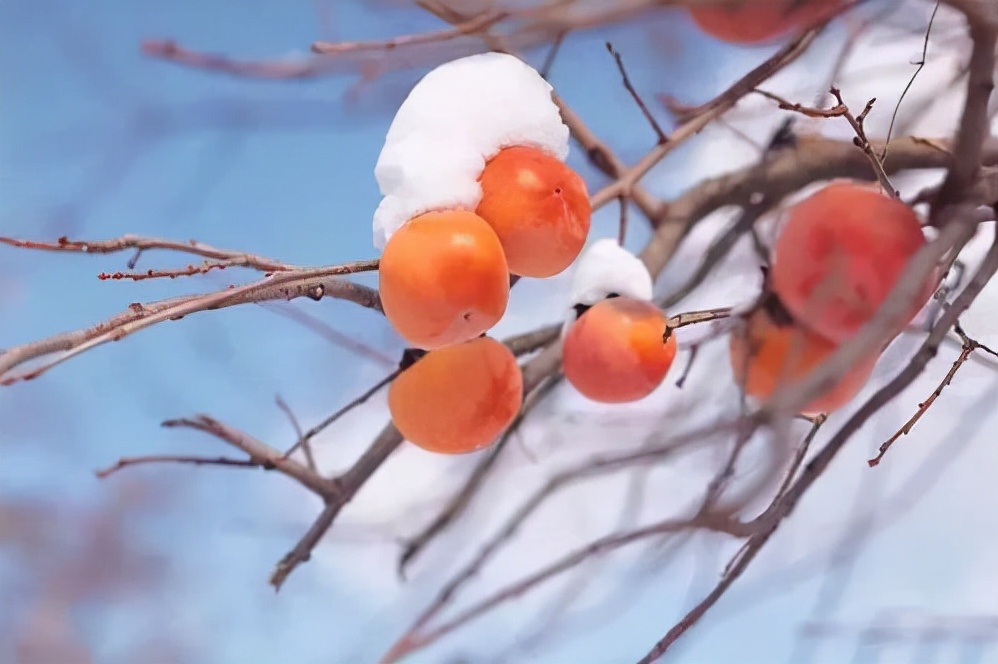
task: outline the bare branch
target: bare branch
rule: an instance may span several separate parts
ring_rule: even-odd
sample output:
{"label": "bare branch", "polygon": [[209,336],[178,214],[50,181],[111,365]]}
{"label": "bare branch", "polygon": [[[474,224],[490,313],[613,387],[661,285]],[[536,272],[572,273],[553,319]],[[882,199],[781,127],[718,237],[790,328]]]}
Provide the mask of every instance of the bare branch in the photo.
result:
{"label": "bare branch", "polygon": [[949,386],[958,371],[970,357],[981,345],[964,334],[957,323],[955,328],[963,340],[962,350],[942,380],[925,401],[919,403],[915,414],[886,441],[880,445],[877,456],[868,460],[869,467],[877,466],[894,443],[903,436],[908,434],[941,394],[945,387]]}
{"label": "bare branch", "polygon": [[880,160],[883,161],[886,157],[890,141],[898,114],[901,105],[915,81],[925,66],[927,61],[928,48],[933,25],[937,15],[940,4],[938,0],[934,6],[926,28],[921,55],[916,68],[898,99],[886,134],[884,146],[880,154]]}
{"label": "bare branch", "polygon": [[[300,423],[289,406],[279,394],[275,399],[276,404],[281,411],[285,414],[291,424],[296,436],[297,440],[301,442],[301,446],[308,466],[311,470],[315,471],[317,467],[311,447],[308,442],[303,440],[304,436]],[[289,456],[289,453],[285,453],[285,457]]]}
{"label": "bare branch", "polygon": [[323,478],[315,471],[292,459],[285,459],[279,451],[243,432],[206,415],[199,415],[193,418],[185,418],[163,421],[162,426],[170,428],[189,428],[201,431],[224,441],[246,453],[252,462],[263,467],[270,467],[293,479],[321,497],[328,498],[337,495],[338,491],[334,481]]}
{"label": "bare branch", "polygon": [[477,465],[458,491],[451,497],[446,506],[436,517],[415,536],[408,540],[399,558],[397,569],[399,577],[404,579],[407,567],[425,548],[428,544],[454,522],[465,510],[480,489],[485,479],[493,469],[512,436],[516,433],[529,414],[560,381],[551,375],[543,379],[541,383],[528,392],[520,411],[514,420],[497,442]]}
{"label": "bare branch", "polygon": [[938,211],[947,205],[958,201],[964,190],[972,185],[982,161],[982,148],[990,134],[988,105],[994,87],[995,51],[998,38],[998,24],[970,20],[970,34],[973,44],[969,66],[967,95],[954,144],[954,153],[961,156],[948,171],[933,209],[933,218],[937,221]]}
{"label": "bare branch", "polygon": [[[599,139],[578,115],[558,95],[553,95],[553,100],[559,109],[562,119],[569,128],[573,137],[585,151],[590,162],[608,177],[615,179],[619,177],[627,170],[626,166],[604,141]],[[654,226],[662,201],[637,184],[630,189],[630,198]]]}
{"label": "bare branch", "polygon": [[144,455],[135,457],[122,457],[114,465],[94,471],[98,478],[103,479],[127,467],[144,464],[173,463],[197,465],[207,465],[262,468],[269,471],[274,467],[265,465],[253,460],[239,459],[224,457],[213,457],[178,455]]}
{"label": "bare branch", "polygon": [[652,128],[658,139],[658,143],[661,144],[668,142],[668,137],[664,132],[631,82],[623,63],[622,57],[609,41],[605,43],[606,49],[611,54],[615,61],[622,78],[623,84],[638,106],[641,112]]}
{"label": "bare branch", "polygon": [[[382,431],[365,453],[346,472],[331,480],[325,480],[331,489],[324,498],[327,503],[313,524],[293,549],[278,562],[271,574],[269,582],[278,591],[291,573],[300,565],[310,559],[311,552],[332,525],[341,510],[355,495],[377,469],[403,442],[402,436],[392,424],[388,424]],[[280,455],[281,461],[287,461]]]}
{"label": "bare branch", "polygon": [[758,86],[801,56],[813,42],[820,30],[812,30],[789,43],[768,59],[745,75],[707,105],[698,113],[679,126],[668,138],[667,142],[657,146],[643,157],[637,164],[620,175],[616,181],[595,194],[592,198],[592,207],[597,208],[622,195],[628,196],[634,185],[669,153],[733,107],[738,101]]}
{"label": "bare branch", "polygon": [[974,277],[939,320],[912,360],[898,375],[865,402],[806,466],[796,481],[758,517],[746,525],[757,530],[732,560],[718,585],[698,604],[664,635],[639,662],[650,663],[658,659],[709,610],[743,572],[776,530],[783,519],[789,516],[800,499],[827,468],[837,454],[851,437],[874,414],[917,378],[921,373],[961,314],[967,309],[998,269],[998,232],[995,240]]}
{"label": "bare branch", "polygon": [[591,558],[601,556],[638,541],[655,536],[699,528],[722,532],[726,530],[727,518],[713,515],[703,515],[692,519],[669,519],[641,528],[600,538],[474,604],[443,624],[422,634],[412,634],[400,639],[381,660],[385,664],[395,662],[424,647],[502,604],[517,598],[537,586]]}
{"label": "bare branch", "polygon": [[401,369],[396,369],[359,395],[303,434],[299,431],[297,440],[283,455],[284,459],[288,457],[300,448],[307,448],[311,439],[323,431],[347,413],[364,403],[383,388],[389,384],[401,373]]}
{"label": "bare branch", "polygon": [[[243,304],[282,299],[289,300],[300,297],[308,297],[316,300],[326,297],[345,299],[380,311],[380,301],[375,290],[341,279],[341,275],[377,269],[377,261],[362,261],[354,263],[318,268],[287,270],[271,274],[258,281],[201,295],[180,297],[149,304],[131,304],[128,310],[92,327],[57,335],[11,348],[0,354],[0,385],[6,385],[23,380],[30,380],[68,359],[111,341],[118,341],[135,332],[169,320],[177,320],[191,314]],[[55,354],[62,353],[38,367],[20,374],[10,374],[11,369],[31,360]]]}
{"label": "bare branch", "polygon": [[[880,157],[874,152],[865,132],[864,121],[866,117],[872,109],[876,99],[870,99],[860,114],[856,116],[847,108],[842,114],[852,127],[856,134],[854,144],[861,149],[870,161],[879,182],[884,191],[895,200],[900,200],[900,194],[890,181]],[[833,87],[829,91],[839,103],[839,106],[845,106],[839,89]]]}
{"label": "bare branch", "polygon": [[487,10],[468,20],[450,28],[434,32],[422,33],[399,36],[386,40],[359,42],[330,42],[320,41],[312,43],[311,50],[315,53],[325,55],[337,55],[350,52],[367,51],[387,51],[409,46],[440,43],[459,37],[482,32],[506,17],[505,13]]}
{"label": "bare branch", "polygon": [[[21,248],[69,253],[98,254],[108,254],[131,250],[143,252],[156,249],[172,251],[194,255],[233,265],[245,266],[266,272],[300,269],[299,267],[254,254],[238,251],[219,249],[194,240],[184,241],[177,241],[158,238],[132,235],[124,235],[115,239],[90,241],[82,240],[71,240],[64,236],[53,242],[32,241],[0,236],[0,244]],[[134,257],[129,263],[129,269],[135,269]]]}

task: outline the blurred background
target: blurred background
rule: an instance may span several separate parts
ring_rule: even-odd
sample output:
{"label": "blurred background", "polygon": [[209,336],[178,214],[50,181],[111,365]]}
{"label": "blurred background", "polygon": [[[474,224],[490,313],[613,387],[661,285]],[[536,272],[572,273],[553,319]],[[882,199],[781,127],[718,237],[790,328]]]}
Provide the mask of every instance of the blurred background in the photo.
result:
{"label": "blurred background", "polygon": [[[193,432],[161,429],[161,420],[206,412],[281,448],[294,441],[294,430],[274,401],[280,394],[307,428],[391,371],[404,346],[380,315],[341,301],[240,306],[164,324],[80,356],[34,381],[0,388],[0,662],[374,662],[455,569],[533,486],[585,455],[693,428],[737,406],[722,348],[707,348],[683,391],[670,380],[647,401],[607,412],[560,388],[534,416],[472,510],[399,581],[395,568],[401,542],[430,520],[475,460],[443,459],[406,447],[364,488],[306,565],[276,595],[265,579],[321,508],[317,499],[282,476],[244,469],[144,466],[98,480],[93,473],[123,456],[153,453],[228,454],[221,442]],[[256,0],[201,2],[7,0],[0,4],[0,235],[37,239],[105,239],[127,233],[199,241],[309,266],[375,257],[369,220],[380,199],[372,171],[394,110],[429,64],[369,79],[354,71],[290,81],[238,78],[184,68],[142,55],[144,40],[167,38],[199,50],[258,60],[306,59],[313,40],[372,40],[443,28],[442,22],[406,3]],[[875,472],[864,461],[932,389],[959,351],[947,346],[925,376],[863,431],[743,579],[667,659],[678,662],[998,662],[998,456],[993,435],[998,391],[994,364],[970,363],[941,403]],[[411,659],[415,662],[632,662],[710,588],[739,543],[700,533],[599,559],[484,618]],[[550,72],[553,86],[626,163],[634,163],[656,140],[626,91],[603,42],[615,43],[634,82],[667,130],[675,125],[655,95],[696,103],[708,100],[779,46],[730,47],[697,32],[683,10],[658,9],[630,21],[569,34]],[[244,277],[230,271],[177,280],[100,282],[98,272],[124,269],[127,254],[98,257],[0,249],[0,348],[94,324],[133,303],[219,288]],[[478,598],[595,536],[687,504],[717,460],[717,445],[706,439],[700,448],[655,471],[588,484],[556,497],[468,592]],[[918,58],[931,3],[912,0],[864,7],[879,29],[853,61],[846,99],[880,98],[870,123],[882,132]],[[784,116],[754,97],[668,157],[646,181],[655,193],[668,199],[702,178],[752,162]],[[908,131],[945,136],[956,116],[960,93],[927,108],[963,57],[958,19],[943,17],[928,67],[910,93],[922,112]],[[321,436],[316,450],[329,473],[349,464],[387,420],[383,393]],[[772,88],[805,104],[817,101],[851,24],[840,21]],[[742,302],[759,286],[751,247],[739,245],[712,280],[677,307],[677,311]],[[498,336],[558,320],[568,274],[519,286]],[[724,210],[698,226],[657,286],[664,291],[678,284],[732,214]],[[894,344],[876,375],[881,384],[921,340],[916,334]],[[616,236],[617,210],[613,205],[594,216],[592,238]],[[595,191],[605,182],[576,148],[569,159]],[[183,267],[188,258],[152,251],[141,258],[144,267]],[[849,127],[808,121],[797,128],[848,139]],[[626,245],[639,250],[650,234],[634,213]],[[938,173],[898,181],[912,193]],[[539,68],[548,50],[534,47],[524,53]],[[998,331],[980,330],[980,341],[998,344]]]}

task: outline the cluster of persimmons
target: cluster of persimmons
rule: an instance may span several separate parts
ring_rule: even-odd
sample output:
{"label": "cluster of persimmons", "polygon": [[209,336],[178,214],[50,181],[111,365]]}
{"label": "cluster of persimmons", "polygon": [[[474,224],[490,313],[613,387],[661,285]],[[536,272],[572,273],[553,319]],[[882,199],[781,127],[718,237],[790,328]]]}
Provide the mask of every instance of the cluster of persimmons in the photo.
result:
{"label": "cluster of persimmons", "polygon": [[[867,185],[843,181],[832,183],[792,207],[775,243],[765,291],[757,305],[745,316],[744,326],[733,331],[729,344],[731,367],[745,394],[762,399],[769,397],[778,387],[799,380],[831,356],[841,344],[851,339],[871,319],[890,294],[912,256],[927,242],[913,208]],[[801,410],[806,415],[831,412],[848,403],[867,383],[882,348],[857,361],[839,381]],[[915,301],[910,303],[903,323],[890,337],[896,336],[918,313],[937,287],[938,271],[927,279]]]}
{"label": "cluster of persimmons", "polygon": [[[388,318],[406,340],[429,351],[393,381],[388,400],[395,424],[410,441],[435,452],[462,453],[486,447],[511,423],[522,403],[522,379],[515,357],[504,345],[482,334],[504,314],[510,263],[522,274],[554,274],[566,268],[579,252],[587,231],[589,211],[582,182],[563,164],[526,150],[507,148],[519,165],[510,167],[505,180],[495,181],[487,166],[482,179],[490,182],[477,212],[451,210],[420,215],[403,225],[387,244],[382,265],[382,293]],[[736,379],[747,396],[765,400],[779,387],[798,380],[817,367],[873,317],[893,289],[910,259],[927,242],[912,208],[866,184],[841,181],[830,184],[790,208],[775,245],[763,295],[729,338],[730,362]],[[577,318],[564,333],[563,366],[566,378],[582,394],[596,402],[619,403],[642,399],[660,386],[676,355],[675,335],[667,333],[666,313],[642,297],[607,293],[592,305],[576,305]],[[848,403],[866,384],[882,348],[860,359],[838,382],[802,409],[804,414],[828,413]],[[939,282],[933,274],[907,312],[906,325],[916,315]],[[537,234],[537,243],[506,244],[506,237],[527,237]],[[556,235],[563,237],[568,226],[570,241],[549,249]],[[545,163],[549,169],[538,174],[537,163]],[[499,201],[490,196],[503,191]]]}
{"label": "cluster of persimmons", "polygon": [[[390,385],[388,399],[394,423],[406,438],[426,450],[443,453],[465,453],[488,447],[512,422],[522,405],[523,381],[517,359],[506,346],[485,335],[506,312],[512,275],[539,278],[555,276],[577,261],[588,237],[591,211],[585,182],[556,155],[530,144],[506,145],[487,158],[477,180],[482,192],[477,206],[439,208],[410,217],[387,238],[380,263],[380,296],[387,319],[414,351],[406,354],[403,370]],[[745,395],[764,400],[783,384],[800,379],[825,360],[869,321],[895,284],[910,257],[926,242],[913,209],[867,185],[838,181],[792,207],[777,242],[762,297],[730,337],[730,359],[735,376]],[[573,302],[575,316],[563,329],[563,370],[567,381],[585,397],[600,403],[622,403],[645,398],[662,383],[676,355],[676,340],[668,328],[666,314],[651,301],[651,277],[637,259],[615,244],[610,254],[594,255],[589,261],[613,258],[613,250],[625,255],[623,264],[640,269],[637,288],[612,289],[613,278],[591,290],[586,302]],[[757,44],[832,17],[848,0],[745,0],[727,5],[691,6],[692,20],[706,33],[730,43]],[[867,382],[880,352],[859,361],[837,384],[806,406],[805,415],[833,411],[851,400]],[[936,285],[931,281],[907,320],[915,316]]]}
{"label": "cluster of persimmons", "polygon": [[389,389],[389,406],[396,426],[409,441],[433,451],[451,453],[473,451],[491,443],[518,413],[522,400],[522,377],[515,357],[506,346],[485,335],[504,315],[509,297],[510,275],[544,278],[561,273],[576,259],[586,242],[590,225],[590,204],[584,179],[556,157],[529,145],[507,146],[487,161],[479,179],[483,194],[475,210],[449,209],[424,213],[405,222],[387,241],[380,263],[380,291],[384,313],[397,332],[411,345],[428,352],[396,378]]}

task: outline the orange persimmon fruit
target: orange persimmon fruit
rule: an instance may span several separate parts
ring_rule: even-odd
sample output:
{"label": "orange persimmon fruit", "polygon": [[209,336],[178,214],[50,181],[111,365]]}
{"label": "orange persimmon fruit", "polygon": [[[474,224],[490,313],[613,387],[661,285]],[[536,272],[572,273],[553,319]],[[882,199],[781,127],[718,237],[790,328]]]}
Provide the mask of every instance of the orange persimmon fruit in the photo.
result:
{"label": "orange persimmon fruit", "polygon": [[702,31],[724,42],[736,44],[755,44],[774,39],[796,29],[805,29],[831,16],[843,4],[844,0],[742,0],[741,4],[723,5],[700,5],[688,8],[691,18]]}
{"label": "orange persimmon fruit", "polygon": [[593,401],[604,403],[621,403],[634,401],[644,398],[659,386],[670,368],[677,350],[675,337],[671,336],[663,343],[667,320],[664,313],[652,303],[628,297],[615,297],[602,300],[583,312],[567,331],[563,346],[563,371],[568,381],[583,395]]}
{"label": "orange persimmon fruit", "polygon": [[428,451],[447,454],[461,454],[475,451],[490,445],[515,418],[522,404],[522,374],[514,356],[505,345],[489,337],[481,337],[463,343],[431,351],[402,372],[389,386],[388,403],[393,422],[407,440]]}
{"label": "orange persimmon fruit", "polygon": [[[732,331],[729,341],[729,357],[736,381],[746,395],[764,401],[781,387],[801,380],[835,352],[837,345],[799,325],[783,315],[771,313],[762,307],[747,315],[744,328]],[[813,415],[834,411],[848,403],[867,383],[879,356],[871,354],[857,363],[831,388],[816,398],[802,409],[802,414]]]}
{"label": "orange persimmon fruit", "polygon": [[[834,342],[841,343],[855,335],[874,315],[893,289],[911,257],[927,243],[915,212],[907,205],[865,185],[842,182],[829,185],[793,207],[775,243],[770,276],[772,288],[795,320]],[[937,272],[928,278],[908,310],[897,332],[912,320],[932,294],[938,280]]]}
{"label": "orange persimmon fruit", "polygon": [[557,158],[541,150],[525,146],[513,146],[502,150],[487,162],[480,178],[483,195],[475,211],[494,228],[503,246],[511,273],[522,276],[543,278],[555,275],[566,269],[581,252],[589,232],[591,211],[587,189],[584,180],[573,170]]}
{"label": "orange persimmon fruit", "polygon": [[501,244],[492,227],[474,213],[463,210],[447,210],[420,215],[408,221],[389,238],[380,260],[379,284],[382,307],[388,320],[399,334],[412,346],[430,350],[473,339],[489,329],[501,319],[507,306],[509,293],[509,272]]}

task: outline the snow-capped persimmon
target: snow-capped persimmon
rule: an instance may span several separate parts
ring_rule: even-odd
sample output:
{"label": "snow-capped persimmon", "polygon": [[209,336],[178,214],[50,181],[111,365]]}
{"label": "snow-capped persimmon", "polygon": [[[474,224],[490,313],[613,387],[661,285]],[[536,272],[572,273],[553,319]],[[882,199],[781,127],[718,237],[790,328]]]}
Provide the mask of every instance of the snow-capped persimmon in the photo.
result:
{"label": "snow-capped persimmon", "polygon": [[583,395],[593,401],[605,403],[621,403],[639,400],[648,395],[660,385],[668,371],[676,354],[676,339],[672,335],[663,343],[667,320],[665,314],[652,303],[628,297],[614,297],[600,301],[585,311],[571,326],[564,337],[563,354],[563,371],[568,381]]}
{"label": "snow-capped persimmon", "polygon": [[[748,315],[743,328],[734,330],[729,338],[729,357],[736,381],[746,395],[761,400],[767,399],[778,389],[801,380],[835,352],[837,345],[782,316],[771,313],[764,308],[759,308]],[[831,388],[808,404],[801,412],[806,415],[826,413],[839,409],[855,397],[868,381],[879,355],[873,353],[856,364]]]}
{"label": "snow-capped persimmon", "polygon": [[[795,320],[834,342],[840,343],[854,336],[874,315],[896,284],[911,257],[926,243],[918,218],[909,206],[865,185],[842,182],[829,185],[793,207],[775,243],[770,275],[772,288]],[[898,330],[911,321],[932,294],[939,277],[933,275],[926,281]]]}
{"label": "snow-capped persimmon", "polygon": [[431,452],[454,454],[473,452],[491,444],[514,419],[522,403],[522,374],[514,356],[504,344],[487,337],[480,337],[463,343],[429,352],[400,374],[389,386],[388,401],[393,423],[407,440]]}
{"label": "snow-capped persimmon", "polygon": [[525,146],[516,146],[503,149],[486,164],[480,178],[483,195],[475,211],[494,228],[502,243],[511,273],[529,277],[548,277],[560,273],[574,261],[584,246],[590,227],[591,210],[585,182],[575,171],[555,157],[541,150]]}
{"label": "snow-capped persimmon", "polygon": [[806,29],[830,17],[844,4],[844,0],[743,0],[739,3],[724,5],[700,5],[689,8],[691,18],[703,32],[725,42],[736,44],[756,44],[778,38],[793,30]]}
{"label": "snow-capped persimmon", "polygon": [[386,316],[395,329],[409,344],[422,349],[431,350],[475,338],[495,325],[505,312],[509,294],[509,272],[501,244],[493,229],[475,213],[461,210],[424,213],[407,222],[390,237],[380,260],[379,279],[381,302]]}

